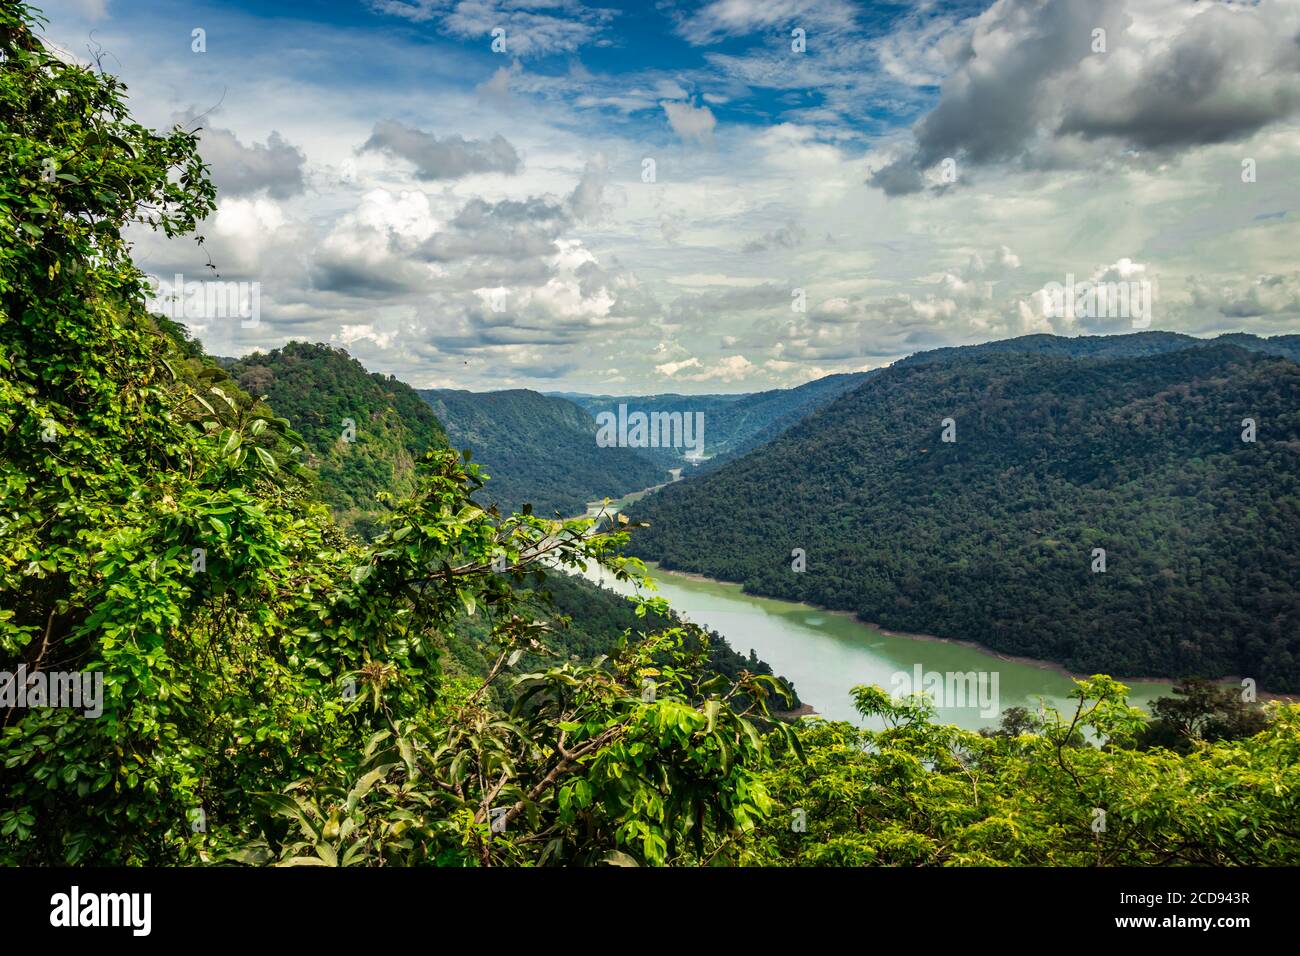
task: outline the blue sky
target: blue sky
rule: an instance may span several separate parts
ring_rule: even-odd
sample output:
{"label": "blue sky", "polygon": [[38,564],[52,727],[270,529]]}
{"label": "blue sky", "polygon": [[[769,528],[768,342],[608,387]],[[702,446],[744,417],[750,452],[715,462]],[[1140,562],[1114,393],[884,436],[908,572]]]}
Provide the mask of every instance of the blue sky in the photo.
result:
{"label": "blue sky", "polygon": [[[1294,259],[1300,140],[1300,5],[1282,0],[1027,0],[855,3],[844,0],[706,0],[702,2],[582,3],[577,0],[393,0],[211,4],[122,0],[50,0],[47,38],[74,59],[102,50],[102,64],[128,82],[136,115],[154,126],[197,125],[221,196],[204,245],[226,280],[260,284],[259,323],[195,322],[195,331],[216,354],[242,354],[299,338],[332,343],[415,385],[639,393],[743,391],[797,384],[825,374],[879,366],[919,349],[1041,332],[1072,335],[1160,328],[1200,334],[1300,332],[1300,279]],[[1066,278],[1146,285],[1154,301],[1146,326],[1125,316],[1060,316],[1044,303]],[[132,237],[146,272],[203,278],[206,253],[144,232]]]}

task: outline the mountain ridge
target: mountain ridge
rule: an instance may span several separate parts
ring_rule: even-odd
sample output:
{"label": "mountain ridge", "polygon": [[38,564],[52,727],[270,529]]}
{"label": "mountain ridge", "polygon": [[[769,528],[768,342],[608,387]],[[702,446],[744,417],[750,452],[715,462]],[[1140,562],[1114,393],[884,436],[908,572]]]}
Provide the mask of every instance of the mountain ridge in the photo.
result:
{"label": "mountain ridge", "polygon": [[[1284,691],[1300,688],[1300,610],[1293,585],[1300,577],[1298,484],[1300,365],[1226,343],[1135,358],[1074,359],[991,352],[946,361],[898,364],[814,413],[775,441],[714,471],[662,489],[629,508],[629,516],[652,524],[632,539],[632,552],[671,568],[743,583],[750,591],[854,612],[892,629],[970,640],[1000,651],[1055,661],[1077,670],[1219,676],[1238,671]],[[1093,547],[1108,549],[1108,576],[1087,573]],[[1239,435],[1244,417],[1256,418],[1258,442],[1245,444]],[[808,573],[791,573],[791,551],[806,548]],[[954,423],[956,442],[941,442],[945,419]],[[1157,585],[1162,615],[1152,611]]]}
{"label": "mountain ridge", "polygon": [[416,392],[444,424],[454,446],[469,449],[491,477],[478,496],[505,511],[517,510],[526,502],[539,514],[581,514],[587,502],[637,491],[668,480],[667,470],[634,448],[600,447],[596,441],[597,425],[591,414],[570,401],[522,388],[484,393],[452,389],[423,389]]}

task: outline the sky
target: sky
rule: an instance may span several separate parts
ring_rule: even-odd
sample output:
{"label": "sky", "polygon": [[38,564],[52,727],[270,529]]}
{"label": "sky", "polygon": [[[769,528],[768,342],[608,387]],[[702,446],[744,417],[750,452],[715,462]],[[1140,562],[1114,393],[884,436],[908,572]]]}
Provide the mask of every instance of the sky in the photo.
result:
{"label": "sky", "polygon": [[[220,197],[201,246],[140,229],[129,234],[141,269],[166,279],[257,283],[257,322],[200,318],[189,324],[213,355],[241,355],[298,340],[329,343],[414,386],[620,394],[745,392],[800,384],[828,374],[875,368],[917,351],[1043,332],[1075,336],[1160,328],[1197,335],[1300,333],[1300,0],[725,0],[580,3],[576,0],[368,0],[184,3],[161,0],[41,0],[47,41],[69,58],[97,63],[126,82],[134,116],[151,127],[196,129]],[[1152,299],[1146,318],[1061,309],[1050,293],[1070,280],[1144,284]]]}

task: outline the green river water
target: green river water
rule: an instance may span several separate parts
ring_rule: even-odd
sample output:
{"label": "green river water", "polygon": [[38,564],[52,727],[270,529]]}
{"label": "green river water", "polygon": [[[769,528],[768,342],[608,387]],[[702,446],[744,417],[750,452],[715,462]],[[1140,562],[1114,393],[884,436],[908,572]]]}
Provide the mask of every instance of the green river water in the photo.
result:
{"label": "green river water", "polygon": [[[658,591],[683,618],[723,634],[734,649],[745,655],[752,649],[778,673],[793,682],[802,700],[828,719],[862,722],[853,707],[849,689],[858,684],[878,684],[888,691],[910,689],[919,666],[922,674],[982,674],[972,694],[960,680],[937,695],[939,721],[973,729],[997,726],[999,711],[1018,704],[1037,711],[1041,696],[1049,706],[1068,707],[1067,696],[1074,686],[1070,677],[1051,666],[1003,659],[996,653],[964,645],[899,634],[888,635],[850,616],[796,603],[744,594],[740,586],[667,571],[650,565]],[[1172,692],[1168,683],[1128,682],[1131,703],[1149,711],[1149,701]],[[587,575],[598,584],[626,594],[631,589],[594,568]],[[611,504],[621,507],[642,494],[636,493]]]}

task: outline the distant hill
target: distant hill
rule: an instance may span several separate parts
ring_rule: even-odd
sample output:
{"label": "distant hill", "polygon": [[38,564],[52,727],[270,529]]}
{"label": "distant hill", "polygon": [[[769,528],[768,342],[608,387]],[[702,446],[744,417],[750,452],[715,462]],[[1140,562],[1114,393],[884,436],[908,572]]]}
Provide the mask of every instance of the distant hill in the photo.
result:
{"label": "distant hill", "polygon": [[[751,591],[848,610],[889,627],[975,641],[998,650],[1061,662],[1075,670],[1139,676],[1244,675],[1275,691],[1300,691],[1300,365],[1256,350],[1153,333],[1088,340],[1024,339],[917,357],[876,373],[772,442],[719,468],[649,495],[627,512],[653,525],[634,536],[633,551],[667,566],[743,583]],[[791,551],[806,549],[807,571],[793,572]],[[1257,442],[1241,441],[1245,418],[1257,422]],[[1271,350],[1295,343],[1234,337]],[[1105,549],[1106,573],[1093,572],[1094,549]],[[956,442],[941,442],[942,421],[954,422]],[[1139,357],[1096,358],[1137,347]],[[1090,352],[1091,358],[1061,357],[1061,349]]]}
{"label": "distant hill", "polygon": [[[597,396],[568,394],[570,399],[594,415],[609,411],[616,413],[620,404],[627,406],[629,412],[703,413],[704,419],[704,453],[706,457],[699,470],[704,471],[775,437],[817,408],[860,384],[867,372],[827,376],[795,388],[734,395],[689,395],[667,394],[644,396]],[[687,464],[682,448],[638,449],[642,454],[649,455],[673,468]]]}
{"label": "distant hill", "polygon": [[1286,357],[1300,362],[1300,335],[1281,335],[1267,338],[1245,333],[1228,333],[1209,340],[1163,330],[1112,335],[1067,337],[1045,334],[1036,334],[966,346],[946,347],[913,354],[899,361],[895,365],[923,364],[946,361],[965,356],[999,353],[1020,353],[1069,358],[1122,358],[1161,354],[1213,344],[1231,344],[1248,350]]}
{"label": "distant hill", "polygon": [[321,496],[344,522],[364,532],[371,528],[382,507],[374,497],[381,490],[401,495],[411,491],[413,462],[428,450],[448,447],[447,437],[436,415],[412,388],[392,377],[370,372],[343,350],[326,345],[292,342],[280,349],[223,362],[231,377],[251,396],[265,396],[276,413],[286,418],[307,443],[306,464],[318,474]]}
{"label": "distant hill", "polygon": [[596,441],[597,425],[592,415],[571,401],[528,390],[510,390],[484,393],[440,389],[419,391],[420,398],[444,424],[453,447],[470,449],[492,478],[477,497],[485,503],[495,503],[503,511],[516,511],[529,502],[537,514],[581,515],[588,501],[621,495],[670,480],[667,467],[629,448],[599,446]]}
{"label": "distant hill", "polygon": [[[629,413],[704,414],[704,456],[716,454],[722,434],[718,427],[722,410],[747,396],[743,394],[731,395],[690,395],[664,394],[644,396],[599,396],[568,393],[565,397],[594,417],[606,412],[618,415],[619,405],[625,405]],[[697,462],[687,460],[687,449],[680,447],[641,447],[636,449],[637,453],[656,462],[663,468],[684,468],[689,471]]]}
{"label": "distant hill", "polygon": [[[730,395],[694,395],[664,394],[637,396],[588,395],[569,392],[549,393],[573,401],[594,415],[626,405],[629,411],[702,412],[705,417],[705,461],[696,463],[686,462],[681,449],[640,449],[640,453],[673,468],[687,464],[683,476],[709,472],[773,440],[823,406],[859,386],[885,369],[830,375],[794,388]],[[894,366],[946,362],[972,354],[1019,353],[1070,358],[1123,358],[1166,353],[1213,343],[1226,344],[1300,361],[1300,335],[1283,335],[1266,338],[1244,333],[1229,333],[1210,340],[1179,333],[1152,331],[1105,336],[1069,337],[1039,334],[967,346],[947,347],[916,353],[897,361]]]}
{"label": "distant hill", "polygon": [[709,457],[700,470],[708,471],[774,439],[821,407],[862,384],[872,372],[830,375],[791,389],[771,390],[747,395],[721,412],[718,423],[727,437],[715,456]]}
{"label": "distant hill", "polygon": [[[1266,338],[1244,333],[1228,333],[1209,340],[1178,333],[1155,331],[1103,336],[1068,337],[1040,334],[974,345],[932,350],[908,356],[895,365],[947,361],[970,354],[1021,353],[1074,358],[1123,358],[1166,353],[1211,344],[1234,344],[1248,350],[1300,360],[1300,335],[1283,335]],[[827,376],[792,389],[767,391],[743,396],[716,415],[722,433],[732,436],[716,457],[709,458],[696,472],[707,472],[773,440],[825,404],[863,384],[870,376],[881,373],[884,369]]]}

